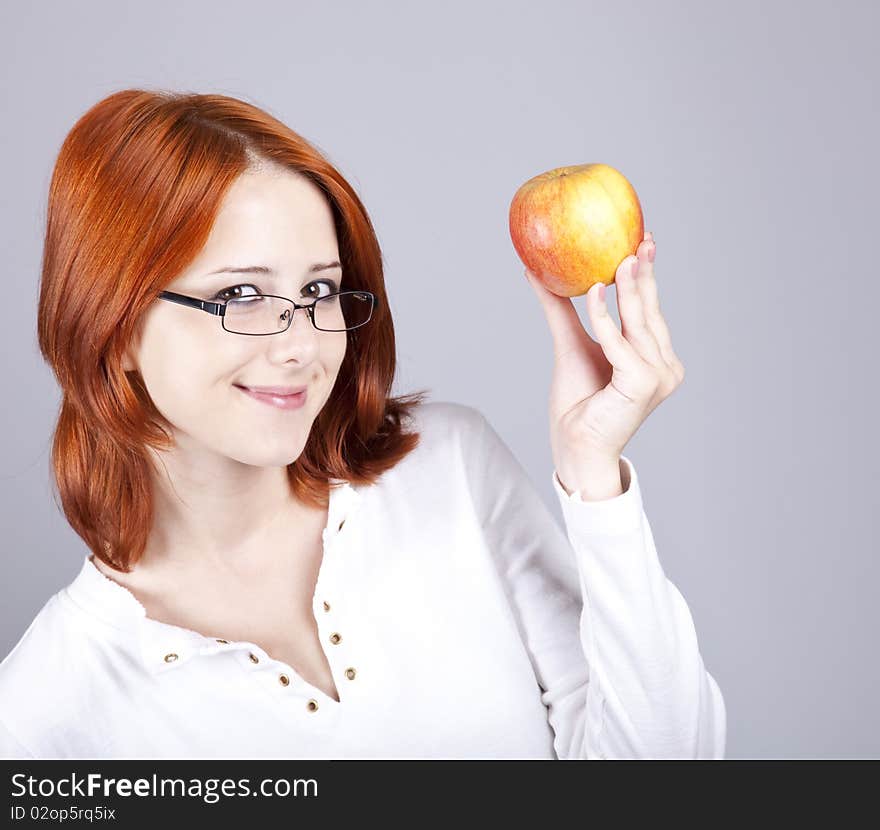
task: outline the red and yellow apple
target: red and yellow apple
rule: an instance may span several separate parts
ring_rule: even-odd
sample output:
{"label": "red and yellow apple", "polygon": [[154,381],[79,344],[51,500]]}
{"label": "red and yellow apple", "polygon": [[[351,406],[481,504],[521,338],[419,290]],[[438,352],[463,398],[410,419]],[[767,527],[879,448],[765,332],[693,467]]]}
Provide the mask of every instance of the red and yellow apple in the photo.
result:
{"label": "red and yellow apple", "polygon": [[635,253],[644,236],[644,221],[638,196],[629,181],[616,169],[606,164],[594,163],[555,168],[531,178],[519,187],[512,200],[509,212],[509,230],[514,248],[524,264],[547,289],[560,296],[569,297],[584,295],[597,281],[608,285],[614,282],[617,267],[626,257]]}

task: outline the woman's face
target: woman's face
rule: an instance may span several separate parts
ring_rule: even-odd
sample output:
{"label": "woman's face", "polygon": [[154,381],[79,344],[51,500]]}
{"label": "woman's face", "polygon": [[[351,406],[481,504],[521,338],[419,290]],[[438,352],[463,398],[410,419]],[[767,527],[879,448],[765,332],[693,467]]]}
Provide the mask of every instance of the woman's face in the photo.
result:
{"label": "woman's face", "polygon": [[[330,395],[346,351],[347,333],[315,330],[305,311],[298,308],[287,331],[265,336],[240,335],[224,331],[219,316],[159,298],[142,319],[138,337],[127,353],[125,371],[138,370],[156,407],[173,426],[178,450],[207,462],[229,459],[244,465],[284,467],[297,459],[305,446],[311,426]],[[167,290],[202,299],[220,301],[259,293],[280,295],[305,304],[338,288],[342,274],[340,268],[310,272],[312,266],[340,260],[332,212],[320,190],[308,180],[288,171],[271,168],[243,174],[230,188],[205,247],[190,267],[168,286]],[[300,409],[282,410],[252,398],[237,386],[307,386],[306,401]],[[211,273],[223,268],[243,268],[266,265],[275,273]]]}

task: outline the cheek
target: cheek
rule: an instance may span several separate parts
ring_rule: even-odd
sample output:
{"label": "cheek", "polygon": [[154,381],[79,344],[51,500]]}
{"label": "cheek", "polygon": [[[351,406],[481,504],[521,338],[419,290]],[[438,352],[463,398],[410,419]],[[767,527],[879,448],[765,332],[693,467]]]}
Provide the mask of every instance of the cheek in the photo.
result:
{"label": "cheek", "polygon": [[333,364],[337,373],[344,359],[347,349],[347,344],[348,338],[346,333],[341,333],[340,339],[333,352]]}
{"label": "cheek", "polygon": [[139,363],[145,386],[158,410],[171,422],[182,426],[188,413],[194,414],[203,411],[207,402],[206,393],[211,385],[218,365],[223,365],[221,357],[206,350],[204,337],[188,336],[185,331],[157,325],[145,328],[140,350]]}
{"label": "cheek", "polygon": [[320,351],[320,362],[327,378],[336,378],[346,355],[347,347],[347,335],[343,332],[336,336],[323,342]]}

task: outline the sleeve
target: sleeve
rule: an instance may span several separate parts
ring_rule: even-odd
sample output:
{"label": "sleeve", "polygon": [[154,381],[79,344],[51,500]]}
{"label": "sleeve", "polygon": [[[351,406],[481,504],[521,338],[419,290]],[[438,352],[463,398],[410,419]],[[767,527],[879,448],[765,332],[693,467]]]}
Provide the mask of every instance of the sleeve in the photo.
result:
{"label": "sleeve", "polygon": [[36,758],[19,742],[2,721],[0,721],[0,759],[7,760],[32,760]]}
{"label": "sleeve", "polygon": [[726,748],[726,708],[719,686],[705,668],[698,647],[694,622],[684,598],[662,569],[642,503],[636,471],[628,457],[620,457],[624,494],[599,502],[582,501],[579,492],[566,494],[554,469],[553,486],[560,499],[566,530],[562,530],[517,459],[482,414],[474,410],[479,417],[477,444],[466,461],[475,509],[533,666],[554,735],[554,749],[559,759],[722,759]]}

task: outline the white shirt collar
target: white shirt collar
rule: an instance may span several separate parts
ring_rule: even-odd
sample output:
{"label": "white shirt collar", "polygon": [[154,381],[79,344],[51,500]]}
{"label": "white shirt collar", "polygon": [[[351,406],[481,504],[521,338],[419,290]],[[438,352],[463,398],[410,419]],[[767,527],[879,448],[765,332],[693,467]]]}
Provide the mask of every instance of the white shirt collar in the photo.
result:
{"label": "white shirt collar", "polygon": [[[81,608],[129,636],[133,646],[147,670],[154,674],[172,670],[196,656],[211,654],[224,650],[240,650],[247,647],[241,643],[226,643],[190,630],[148,618],[144,607],[129,590],[104,575],[93,563],[89,552],[85,557],[79,574],[65,589],[69,597]],[[330,483],[327,525],[321,534],[326,554],[342,528],[342,524],[354,515],[363,497],[357,488],[345,479],[331,479]]]}

